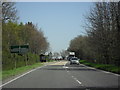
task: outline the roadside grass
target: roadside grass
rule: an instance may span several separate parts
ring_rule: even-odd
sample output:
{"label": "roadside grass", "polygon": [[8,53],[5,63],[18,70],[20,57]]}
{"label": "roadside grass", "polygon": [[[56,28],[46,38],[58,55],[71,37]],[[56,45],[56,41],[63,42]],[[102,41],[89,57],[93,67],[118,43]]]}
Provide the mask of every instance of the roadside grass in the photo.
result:
{"label": "roadside grass", "polygon": [[0,69],[0,82],[2,79],[2,71]]}
{"label": "roadside grass", "polygon": [[48,60],[48,62],[52,62],[56,60]]}
{"label": "roadside grass", "polygon": [[99,69],[111,72],[115,73],[120,74],[120,67],[114,65],[100,64],[92,63],[85,60],[80,60],[80,63],[85,65],[93,67]]}
{"label": "roadside grass", "polygon": [[[30,65],[25,66],[16,68],[17,69],[6,70],[2,70],[4,71],[0,72],[1,78],[0,76],[0,80],[4,80],[13,76],[15,76],[23,73],[36,68],[41,66],[45,64],[43,63],[47,63],[45,62],[41,63],[40,61],[39,63],[37,63]],[[46,62],[53,62],[55,60],[49,60]]]}
{"label": "roadside grass", "polygon": [[32,65],[29,65],[21,67],[14,69],[10,70],[2,71],[2,80],[4,80],[12,76],[18,75],[23,73],[29,70],[34,69],[37,67],[42,66],[44,64],[42,63],[36,63]]}

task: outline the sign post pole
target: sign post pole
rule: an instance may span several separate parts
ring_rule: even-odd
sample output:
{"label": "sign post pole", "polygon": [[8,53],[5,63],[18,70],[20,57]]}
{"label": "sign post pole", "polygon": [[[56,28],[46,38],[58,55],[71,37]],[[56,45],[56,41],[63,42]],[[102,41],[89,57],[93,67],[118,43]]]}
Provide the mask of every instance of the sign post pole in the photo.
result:
{"label": "sign post pole", "polygon": [[26,67],[27,65],[27,58],[25,53],[25,57]]}
{"label": "sign post pole", "polygon": [[16,68],[16,54],[14,52],[15,63],[14,61],[15,65],[15,70]]}
{"label": "sign post pole", "polygon": [[10,52],[13,53],[14,53],[15,63],[15,69],[17,67],[17,63],[16,58],[17,60],[16,56],[16,53],[21,55],[24,54],[25,60],[25,64],[27,67],[27,58],[28,58],[26,54],[28,52],[29,46],[30,45],[18,45],[14,46],[10,46]]}

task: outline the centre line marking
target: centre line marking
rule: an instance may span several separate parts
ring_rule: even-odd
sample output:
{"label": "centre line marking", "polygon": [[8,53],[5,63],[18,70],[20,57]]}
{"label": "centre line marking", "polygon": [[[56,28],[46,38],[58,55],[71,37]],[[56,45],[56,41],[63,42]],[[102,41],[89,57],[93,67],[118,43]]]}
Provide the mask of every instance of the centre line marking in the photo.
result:
{"label": "centre line marking", "polygon": [[78,80],[77,81],[77,77],[76,79],[73,75],[72,78],[81,85],[83,83],[81,82]]}
{"label": "centre line marking", "polygon": [[76,79],[78,78],[73,78],[80,84],[83,84],[78,80]]}
{"label": "centre line marking", "polygon": [[74,76],[71,77],[74,78]]}
{"label": "centre line marking", "polygon": [[79,80],[75,80],[80,84],[82,84]]}

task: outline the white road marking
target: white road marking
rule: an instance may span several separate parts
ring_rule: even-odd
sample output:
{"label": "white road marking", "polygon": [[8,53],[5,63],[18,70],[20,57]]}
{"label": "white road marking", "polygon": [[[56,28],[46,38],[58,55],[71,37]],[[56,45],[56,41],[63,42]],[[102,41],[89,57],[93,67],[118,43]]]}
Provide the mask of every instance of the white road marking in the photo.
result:
{"label": "white road marking", "polygon": [[78,80],[76,78],[73,79]]}
{"label": "white road marking", "polygon": [[29,71],[13,79],[1,85],[0,86],[1,87],[2,87],[18,79],[34,71],[43,67],[48,66],[46,65],[39,67],[35,69]]}
{"label": "white road marking", "polygon": [[[85,86],[81,84],[83,83],[81,82],[78,80],[77,81],[77,77],[76,79],[73,75],[72,78],[82,86]],[[68,63],[64,64],[63,68],[71,68],[69,67],[64,66]],[[67,72],[69,72],[68,70]]]}
{"label": "white road marking", "polygon": [[68,68],[70,67],[66,67],[67,62],[66,62],[63,67],[64,68]]}
{"label": "white road marking", "polygon": [[80,84],[82,84],[79,80],[75,80]]}
{"label": "white road marking", "polygon": [[116,74],[111,72],[100,70],[102,72],[111,74],[116,76],[120,76],[119,74]]}
{"label": "white road marking", "polygon": [[80,84],[83,84],[78,80],[76,79],[78,78],[73,78]]}
{"label": "white road marking", "polygon": [[70,67],[63,66],[63,68],[68,68]]}
{"label": "white road marking", "polygon": [[111,73],[117,76],[120,76],[119,74],[117,74]]}
{"label": "white road marking", "polygon": [[69,72],[68,70],[67,72]]}
{"label": "white road marking", "polygon": [[[43,67],[48,66],[46,65],[39,67],[35,69],[29,71],[13,79],[1,85],[0,84],[0,88],[16,80],[32,72]],[[61,60],[60,62],[57,62],[54,64],[61,63]],[[64,67],[66,64],[65,62]],[[52,64],[47,64],[50,65]]]}
{"label": "white road marking", "polygon": [[100,71],[104,73],[107,73],[112,74],[116,76],[120,76],[119,74],[111,73],[113,72],[106,71],[99,69],[92,67],[91,67],[81,64],[82,65],[88,68],[92,69],[96,70],[95,69]]}
{"label": "white road marking", "polygon": [[67,62],[63,65],[66,66]]}
{"label": "white road marking", "polygon": [[120,76],[119,74],[116,74],[111,72],[98,69],[96,69],[104,73],[106,73],[111,74],[116,76]]}
{"label": "white road marking", "polygon": [[[81,82],[76,78],[73,76],[72,77],[73,79],[81,85],[82,83],[83,82]],[[82,85],[82,86],[83,86],[84,85]]]}
{"label": "white road marking", "polygon": [[90,67],[87,68],[94,69],[96,68]]}
{"label": "white road marking", "polygon": [[111,73],[106,71],[105,71],[101,71],[105,73]]}

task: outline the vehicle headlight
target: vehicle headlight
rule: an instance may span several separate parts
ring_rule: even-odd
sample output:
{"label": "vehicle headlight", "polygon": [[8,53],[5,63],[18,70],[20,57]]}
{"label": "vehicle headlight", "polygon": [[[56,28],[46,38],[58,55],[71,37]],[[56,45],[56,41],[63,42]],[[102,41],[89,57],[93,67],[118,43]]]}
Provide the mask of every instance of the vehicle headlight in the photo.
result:
{"label": "vehicle headlight", "polygon": [[80,61],[75,61],[78,63]]}

